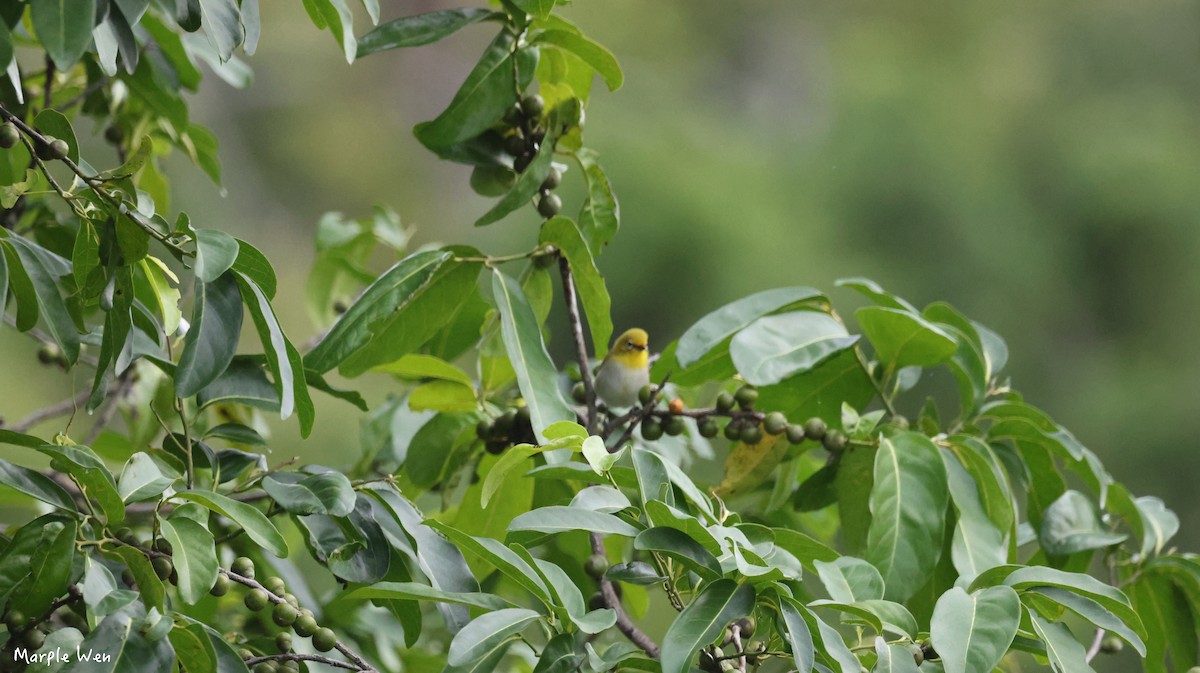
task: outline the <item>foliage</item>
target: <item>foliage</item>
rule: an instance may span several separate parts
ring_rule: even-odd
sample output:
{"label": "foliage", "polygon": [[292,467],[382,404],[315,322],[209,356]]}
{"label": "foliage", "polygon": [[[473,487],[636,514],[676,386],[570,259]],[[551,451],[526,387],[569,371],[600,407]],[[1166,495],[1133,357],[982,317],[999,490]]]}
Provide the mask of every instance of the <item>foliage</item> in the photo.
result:
{"label": "foliage", "polygon": [[[46,365],[90,371],[91,390],[0,430],[0,442],[22,449],[20,464],[0,459],[0,482],[30,516],[3,536],[0,594],[6,628],[2,665],[15,668],[56,651],[93,651],[110,670],[267,671],[338,667],[354,670],[709,671],[731,670],[987,672],[1036,661],[1062,672],[1088,671],[1093,657],[1127,642],[1150,672],[1196,665],[1200,559],[1168,546],[1180,523],[1158,498],[1132,496],[1072,434],[1014,391],[1002,375],[1008,352],[1001,337],[942,302],[919,308],[863,278],[840,283],[868,301],[847,322],[824,292],[803,286],[768,290],[718,308],[666,345],[633,409],[608,409],[595,395],[587,339],[602,357],[611,338],[610,297],[594,261],[617,234],[620,210],[609,179],[582,134],[593,79],[619,89],[623,77],[614,55],[555,13],[553,0],[504,0],[499,8],[438,11],[386,22],[357,39],[344,0],[304,2],[314,25],[331,32],[348,60],[438,41],[473,23],[490,22],[499,30],[443,112],[413,132],[437,157],[473,166],[470,187],[497,201],[475,224],[494,225],[531,205],[543,222],[527,253],[498,257],[462,245],[410,250],[409,233],[387,207],[365,219],[321,218],[307,300],[321,334],[301,350],[281,329],[272,304],[280,288],[268,258],[249,243],[171,212],[163,160],[178,149],[219,183],[216,139],[189,118],[185,94],[200,85],[200,61],[231,82],[247,82],[236,49],[252,53],[259,34],[257,0],[11,2],[0,15],[1,104],[0,305],[7,323],[41,341]],[[296,418],[305,437],[316,423],[313,394],[330,395],[363,409],[361,457],[352,466],[268,466],[265,413]],[[388,375],[401,392],[371,410],[357,391],[335,388],[325,378],[333,370],[346,377]],[[41,421],[72,413],[77,404],[97,415],[85,436],[27,434]],[[113,145],[115,167],[99,171],[79,151],[89,129]],[[578,214],[568,218],[556,189],[574,170],[585,187]],[[717,451],[727,456],[720,481],[698,484],[688,467]],[[579,360],[559,367],[544,346],[549,332],[566,334]],[[557,284],[570,320],[566,330],[547,324]],[[239,353],[247,311],[262,353]],[[894,411],[899,397],[926,399],[918,419]],[[288,556],[303,550],[321,570],[308,575]],[[371,265],[381,252],[398,260],[379,273]],[[86,671],[91,661],[69,661],[59,668]]]}

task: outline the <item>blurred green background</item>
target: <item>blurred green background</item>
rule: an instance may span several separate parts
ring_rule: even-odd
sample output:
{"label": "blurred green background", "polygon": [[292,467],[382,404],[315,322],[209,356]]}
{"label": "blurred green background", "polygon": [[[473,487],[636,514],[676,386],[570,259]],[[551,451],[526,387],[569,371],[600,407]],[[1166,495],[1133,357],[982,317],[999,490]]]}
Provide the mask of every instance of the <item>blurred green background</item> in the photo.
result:
{"label": "blurred green background", "polygon": [[[707,311],[750,292],[782,285],[811,285],[832,291],[834,278],[864,275],[920,305],[944,298],[1009,340],[1012,383],[1094,449],[1136,494],[1158,494],[1184,518],[1181,545],[1199,550],[1200,366],[1194,342],[1200,323],[1200,10],[1194,2],[964,3],[941,0],[912,4],[593,0],[577,2],[563,13],[616,53],[626,71],[626,87],[611,95],[598,85],[587,113],[586,142],[597,150],[621,200],[622,231],[598,263],[608,277],[616,326],[645,325],[660,348]],[[491,203],[468,190],[468,168],[436,160],[412,138],[410,128],[444,108],[495,29],[491,24],[472,26],[439,45],[375,55],[348,67],[329,33],[317,33],[298,4],[267,2],[262,7],[264,30],[251,89],[238,91],[210,76],[192,106],[192,119],[213,128],[221,142],[225,197],[184,160],[171,163],[176,202],[198,225],[223,228],[263,248],[281,273],[279,312],[297,344],[313,334],[302,300],[316,220],[327,209],[365,217],[374,202],[388,203],[417,229],[416,242],[470,242],[496,255],[530,248],[539,222],[531,208],[483,231],[471,224]],[[358,414],[321,395],[315,441],[300,445],[295,423],[278,424],[279,453],[334,464],[348,463],[357,450]],[[9,370],[10,378],[31,383],[0,393],[10,419],[64,395],[64,382],[38,374],[33,343],[4,329],[0,349],[30,356]],[[451,3],[385,3],[385,18],[448,7]],[[570,214],[580,202],[576,175],[562,191]],[[363,381],[377,401],[389,384]],[[835,301],[858,302],[836,290]]]}

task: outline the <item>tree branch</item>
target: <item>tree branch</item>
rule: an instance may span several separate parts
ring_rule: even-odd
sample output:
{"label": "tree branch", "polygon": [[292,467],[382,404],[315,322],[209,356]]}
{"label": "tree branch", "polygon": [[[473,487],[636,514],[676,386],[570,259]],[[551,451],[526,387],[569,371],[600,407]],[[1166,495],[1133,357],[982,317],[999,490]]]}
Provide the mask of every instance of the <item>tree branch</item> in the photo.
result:
{"label": "tree branch", "polygon": [[89,396],[89,391],[83,391],[75,396],[43,408],[37,409],[18,422],[5,428],[15,432],[24,433],[45,420],[69,414],[73,414],[81,405],[85,404]]}
{"label": "tree branch", "polygon": [[560,256],[559,264],[568,313],[585,391],[586,410],[585,425],[590,436],[595,432],[598,419],[595,389],[584,337],[581,318],[578,307],[575,287],[569,264],[566,258]]}
{"label": "tree branch", "polygon": [[331,658],[323,655],[294,653],[284,653],[250,658],[245,661],[245,663],[249,669],[258,663],[276,661],[311,661],[321,663],[333,667],[356,671],[365,670],[359,668],[352,664]]}
{"label": "tree branch", "polygon": [[[642,649],[651,657],[657,659],[660,654],[660,647],[646,634],[638,628],[625,612],[611,582],[607,578],[602,576],[599,580],[600,592],[606,606],[616,612],[616,628],[634,644]],[[604,555],[603,534],[592,532],[590,538],[593,554]]]}
{"label": "tree branch", "polygon": [[663,390],[671,375],[669,371],[654,389],[650,399],[646,404],[633,408],[625,414],[610,422],[606,427],[602,437],[607,440],[611,433],[628,420],[628,425],[618,440],[609,449],[611,453],[630,439],[633,431],[645,418],[652,414],[658,401],[658,394]]}

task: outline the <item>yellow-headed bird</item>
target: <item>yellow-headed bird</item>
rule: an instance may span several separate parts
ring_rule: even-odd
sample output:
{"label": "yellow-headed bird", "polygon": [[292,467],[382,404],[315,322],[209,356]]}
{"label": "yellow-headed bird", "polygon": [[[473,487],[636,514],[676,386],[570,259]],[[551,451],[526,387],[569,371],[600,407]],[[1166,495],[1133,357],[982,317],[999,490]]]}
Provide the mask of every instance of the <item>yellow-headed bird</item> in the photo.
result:
{"label": "yellow-headed bird", "polygon": [[649,383],[649,356],[647,331],[639,328],[632,328],[621,334],[616,340],[596,371],[595,387],[598,397],[610,407],[630,407],[638,403],[638,392]]}

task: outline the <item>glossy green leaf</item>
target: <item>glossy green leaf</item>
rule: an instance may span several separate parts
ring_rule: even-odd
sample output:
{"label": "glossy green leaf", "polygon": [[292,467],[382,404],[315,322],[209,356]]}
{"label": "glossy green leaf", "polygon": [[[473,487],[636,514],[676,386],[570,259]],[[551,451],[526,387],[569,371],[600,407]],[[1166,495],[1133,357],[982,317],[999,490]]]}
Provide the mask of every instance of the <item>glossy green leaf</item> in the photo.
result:
{"label": "glossy green leaf", "polygon": [[118,526],[124,521],[125,513],[124,502],[118,493],[115,479],[101,460],[88,447],[72,446],[45,445],[39,448],[40,452],[51,457],[51,467],[61,472],[71,475],[82,487],[83,493],[86,498],[99,504],[108,525]]}
{"label": "glossy green leaf", "polygon": [[572,498],[570,506],[605,513],[614,514],[632,507],[632,504],[626,495],[617,488],[610,486],[597,485],[587,487],[581,490]]}
{"label": "glossy green leaf", "polygon": [[236,239],[238,250],[232,268],[248,278],[264,291],[268,299],[274,299],[277,286],[277,280],[275,272],[269,261],[261,251],[243,240]]}
{"label": "glossy green leaf", "polygon": [[1045,644],[1047,657],[1051,665],[1057,673],[1094,673],[1093,669],[1088,665],[1086,658],[1086,651],[1084,647],[1064,624],[1047,621],[1035,613],[1030,613],[1030,617],[1035,633]]}
{"label": "glossy green leaf", "polygon": [[860,601],[881,599],[884,594],[884,581],[878,570],[866,561],[848,556],[842,556],[831,562],[816,561],[814,564],[824,587],[831,598],[836,601],[846,603],[854,603]]}
{"label": "glossy green leaf", "polygon": [[[19,316],[22,311],[22,304],[28,302],[27,291],[22,279],[27,278],[34,293],[39,314],[44,321],[51,335],[63,352],[69,364],[74,364],[78,358],[80,347],[80,335],[60,292],[58,279],[71,272],[68,261],[16,235],[7,238],[7,242],[14,247],[24,274],[12,273],[13,290],[17,293]],[[9,257],[9,269],[13,270],[15,259]]]}
{"label": "glossy green leaf", "polygon": [[518,634],[542,615],[534,611],[520,608],[506,608],[497,611],[486,613],[473,620],[457,633],[451,642],[447,655],[447,663],[453,666],[461,666],[481,659],[498,644]]}
{"label": "glossy green leaf", "polygon": [[529,306],[515,280],[495,269],[493,273],[493,293],[501,319],[501,328],[506,351],[516,373],[519,388],[529,410],[533,428],[540,441],[544,441],[543,429],[558,421],[574,420],[575,415],[563,398],[557,382],[557,371],[546,350],[540,329]]}
{"label": "glossy green leaf", "polygon": [[1147,573],[1128,583],[1126,588],[1133,606],[1144,619],[1147,633],[1145,658],[1143,664],[1145,672],[1164,673],[1169,670],[1183,670],[1183,666],[1196,665],[1198,655],[1197,649],[1195,608],[1169,577],[1159,573]]}
{"label": "glossy green leaf", "polygon": [[951,588],[938,601],[934,610],[930,629],[933,646],[939,654],[946,673],[990,673],[1008,650],[1016,634],[1021,619],[1021,604],[1015,591],[1006,586],[995,586],[969,594],[959,587]]}
{"label": "glossy green leaf", "polygon": [[237,240],[223,231],[212,229],[196,229],[196,251],[194,273],[197,278],[206,283],[210,283],[214,281],[233,266],[239,254],[239,244]]}
{"label": "glossy green leaf", "polygon": [[811,370],[797,374],[775,385],[759,388],[758,408],[782,411],[790,419],[803,420],[813,417],[819,417],[831,421],[840,418],[842,404],[846,403],[855,408],[864,408],[877,395],[870,379],[864,371],[853,350],[846,350],[834,356]]}
{"label": "glossy green leaf", "polygon": [[566,506],[549,506],[532,510],[517,517],[509,524],[508,530],[513,531],[527,530],[548,533],[557,533],[573,531],[589,531],[634,538],[639,533],[638,529],[615,516]]}
{"label": "glossy green leaf", "polygon": [[175,497],[196,502],[228,518],[245,530],[248,536],[262,547],[279,557],[286,557],[288,553],[287,545],[278,530],[262,512],[251,505],[237,501],[212,491],[198,490],[185,490],[177,493]]}
{"label": "glossy green leaf", "polygon": [[776,546],[783,549],[796,558],[807,568],[816,571],[815,561],[831,562],[839,557],[838,552],[824,543],[808,535],[794,530],[779,528],[773,528],[774,542]]}
{"label": "glossy green leaf", "polygon": [[73,512],[77,510],[75,503],[69,494],[53,480],[38,472],[0,459],[0,483],[15,490],[59,508]]}
{"label": "glossy green leaf", "polygon": [[663,673],[685,673],[690,670],[696,655],[702,647],[716,641],[724,629],[734,620],[751,614],[754,608],[755,590],[748,584],[738,584],[731,580],[721,579],[706,585],[700,593],[678,616],[671,624],[662,642],[661,660]]}
{"label": "glossy green leaf", "polygon": [[1043,512],[1039,535],[1040,544],[1048,555],[1065,556],[1079,552],[1103,548],[1119,544],[1128,536],[1111,532],[1102,526],[1095,506],[1087,496],[1075,490],[1067,490]]}
{"label": "glossy green leaf", "polygon": [[634,549],[652,551],[673,558],[705,579],[716,580],[722,575],[721,566],[716,557],[701,544],[682,531],[672,527],[655,527],[643,531],[636,536],[634,543]]}
{"label": "glossy green leaf", "polygon": [[1131,644],[1140,655],[1145,657],[1147,653],[1146,644],[1136,631],[1131,628],[1109,611],[1095,601],[1067,590],[1055,587],[1037,587],[1028,590],[1046,597],[1074,612],[1094,625],[1119,636]]}
{"label": "glossy green leaf", "polygon": [[485,226],[499,221],[511,213],[527,206],[539,190],[550,170],[555,149],[555,139],[549,133],[541,144],[537,153],[507,193],[486,212],[475,221],[475,226]]}
{"label": "glossy green leaf", "polygon": [[455,382],[442,380],[429,382],[419,386],[410,393],[408,399],[409,407],[415,411],[435,411],[453,413],[458,413],[474,411],[479,405],[475,390],[470,386]]}
{"label": "glossy green leaf", "polygon": [[33,126],[44,135],[49,135],[67,142],[68,146],[67,157],[75,163],[79,163],[79,148],[77,139],[70,121],[60,112],[54,109],[46,109],[39,112],[34,119]]}
{"label": "glossy green leaf", "polygon": [[344,0],[304,0],[304,6],[319,29],[328,29],[341,46],[347,62],[352,64],[357,52],[357,46],[352,23],[353,16],[349,8]]}
{"label": "glossy green leaf", "polygon": [[[516,91],[525,89],[531,81],[537,63],[537,50],[532,48],[517,50],[515,67],[512,47],[514,36],[506,28],[494,39],[459,89],[446,109],[433,120],[419,125],[413,131],[420,143],[431,149],[445,148],[477,136],[502,117],[516,100]],[[514,84],[514,71],[517,80]]]}
{"label": "glossy green leaf", "polygon": [[236,0],[199,0],[200,10],[205,33],[216,51],[221,62],[228,61],[231,57],[234,49],[245,40],[245,30],[241,22],[240,10]]}
{"label": "glossy green leaf", "polygon": [[879,359],[895,370],[907,366],[931,366],[941,363],[953,355],[957,349],[957,343],[944,331],[918,315],[898,309],[879,307],[865,307],[856,311],[855,315],[864,333],[876,350]]}
{"label": "glossy green leaf", "polygon": [[761,317],[806,302],[820,299],[824,296],[817,290],[807,287],[789,287],[763,291],[735,301],[706,315],[689,328],[680,338],[676,352],[676,357],[680,364],[686,367],[695,363],[704,355],[731,336]]}
{"label": "glossy green leaf", "polygon": [[807,623],[801,613],[804,608],[795,601],[784,598],[780,598],[779,611],[784,623],[785,631],[782,635],[786,638],[797,672],[812,673],[815,661],[815,653],[813,639]]}
{"label": "glossy green leaf", "polygon": [[407,257],[379,276],[357,299],[304,359],[304,366],[322,374],[337,366],[355,351],[367,344],[372,338],[372,325],[404,309],[412,297],[452,255],[444,251],[425,251]]}
{"label": "glossy green leaf", "polygon": [[473,537],[450,526],[431,520],[428,525],[441,533],[462,551],[478,555],[510,579],[514,581],[544,602],[549,601],[549,593],[532,567],[518,555],[502,543],[494,539]]}
{"label": "glossy green leaf", "polygon": [[536,18],[544,19],[549,16],[557,0],[512,0],[513,5]]}
{"label": "glossy green leaf", "polygon": [[904,299],[892,294],[870,279],[862,278],[847,278],[837,280],[835,285],[839,287],[846,287],[851,288],[875,302],[877,305],[909,312],[916,313],[917,309]]}
{"label": "glossy green leaf", "polygon": [[1180,521],[1177,515],[1166,507],[1164,503],[1160,498],[1149,496],[1136,498],[1134,503],[1141,517],[1143,525],[1143,538],[1141,550],[1143,555],[1156,554],[1161,553],[1173,536],[1179,531]]}
{"label": "glossy green leaf", "polygon": [[866,559],[880,570],[886,585],[885,598],[903,602],[930,578],[940,555],[948,498],[945,469],[936,446],[925,436],[912,432],[902,432],[890,438],[882,438],[875,458],[874,485],[870,497],[870,508],[873,518],[870,524],[867,543]]}
{"label": "glossy green leaf", "polygon": [[66,71],[81,57],[91,43],[93,22],[96,13],[95,0],[40,0],[31,4],[30,18],[38,39],[59,70]]}
{"label": "glossy green leaf", "polygon": [[581,208],[578,218],[579,229],[586,239],[593,256],[599,255],[602,250],[612,239],[619,228],[620,218],[620,211],[618,202],[610,181],[598,162],[596,153],[587,148],[580,148],[574,155],[580,166],[586,186],[587,196]]}
{"label": "glossy green leaf", "polygon": [[181,397],[193,396],[224,372],[232,360],[237,348],[243,317],[242,300],[234,274],[226,272],[211,283],[195,282],[195,303],[189,329],[184,338],[183,349],[175,375],[176,392]]}
{"label": "glossy green leaf", "polygon": [[69,519],[47,521],[29,532],[38,540],[28,552],[28,562],[18,569],[23,579],[14,585],[8,598],[8,611],[20,611],[27,615],[44,615],[54,600],[66,593],[76,555],[75,540],[78,528],[76,521]]}
{"label": "glossy green leaf", "polygon": [[533,44],[548,44],[565,50],[577,56],[593,68],[604,80],[610,91],[616,91],[623,83],[623,73],[614,55],[605,47],[576,32],[565,30],[547,30],[535,36]]}
{"label": "glossy green leaf", "polygon": [[213,536],[205,527],[193,520],[185,517],[160,517],[158,523],[163,536],[171,544],[174,567],[178,575],[178,586],[180,594],[186,604],[194,604],[206,596],[217,579],[218,565]]}
{"label": "glossy green leaf", "polygon": [[414,582],[380,582],[370,585],[356,588],[343,594],[338,600],[373,599],[384,599],[432,601],[479,608],[491,611],[512,607],[510,602],[493,594],[475,592],[467,593],[446,592],[426,585]]}
{"label": "glossy green leaf", "polygon": [[284,334],[272,307],[264,292],[247,277],[235,272],[243,300],[250,311],[262,344],[267,355],[266,361],[274,377],[274,385],[280,400],[280,418],[287,418],[294,410],[299,418],[302,437],[308,437],[314,422],[315,408],[310,397],[304,373],[304,364],[298,351]]}
{"label": "glossy green leaf", "polygon": [[143,552],[128,546],[120,545],[111,551],[122,561],[132,574],[138,591],[142,599],[143,604],[148,608],[152,607],[161,610],[164,604],[165,591],[163,584],[154,571],[151,562]]}
{"label": "glossy green leaf", "polygon": [[175,480],[166,476],[147,452],[138,452],[133,454],[125,465],[117,483],[117,492],[126,503],[158,498]]}
{"label": "glossy green leaf", "polygon": [[37,323],[40,311],[35,288],[14,245],[7,241],[0,239],[0,249],[5,259],[5,265],[8,272],[9,287],[16,304],[16,326],[18,330],[24,332],[33,328]]}
{"label": "glossy green leaf", "polygon": [[971,474],[960,464],[951,450],[942,448],[940,452],[946,469],[951,500],[958,515],[953,534],[951,550],[953,563],[963,583],[968,583],[985,570],[1007,562],[1008,548],[1005,537],[989,518],[980,499],[978,487]]}
{"label": "glossy green leaf", "polygon": [[911,652],[904,647],[897,645],[890,645],[881,637],[876,637],[874,642],[877,659],[871,673],[920,673]]}
{"label": "glossy green leaf", "polygon": [[161,261],[153,257],[147,257],[138,262],[138,267],[141,278],[145,279],[153,295],[154,305],[162,319],[162,326],[163,332],[169,335],[174,335],[181,324],[182,315],[179,305],[181,295],[178,288],[172,286],[170,281],[178,282]]}
{"label": "glossy green leaf", "polygon": [[291,472],[278,472],[267,475],[261,482],[264,490],[287,512],[298,515],[325,514],[336,517],[349,515],[355,506],[355,495],[349,479],[339,472],[328,471],[306,476]]}
{"label": "glossy green leaf", "polygon": [[186,626],[177,625],[169,632],[168,637],[179,661],[185,661],[198,671],[217,671],[217,661],[214,647],[203,628],[194,624]]}
{"label": "glossy green leaf", "polygon": [[613,331],[610,297],[603,277],[595,265],[592,253],[575,223],[564,217],[554,217],[542,224],[539,242],[555,245],[567,260],[585,313],[596,358],[604,358]]}
{"label": "glossy green leaf", "polygon": [[357,54],[359,58],[381,51],[397,48],[422,46],[441,40],[465,27],[494,16],[493,12],[480,8],[463,8],[429,12],[397,19],[380,25],[358,39]]}
{"label": "glossy green leaf", "polygon": [[432,378],[461,383],[468,386],[473,385],[470,377],[463,371],[456,366],[439,358],[430,355],[420,354],[408,354],[393,362],[375,367],[371,371],[392,374],[400,378],[417,380]]}
{"label": "glossy green leaf", "polygon": [[[499,459],[492,467],[484,478],[481,494],[481,504],[485,509],[491,500],[510,473],[525,464],[528,459],[543,452],[565,447],[557,442],[553,442],[545,445],[539,445],[521,444],[509,447],[503,452]],[[574,445],[578,447],[579,442],[575,440]]]}
{"label": "glossy green leaf", "polygon": [[1138,613],[1131,607],[1129,598],[1119,590],[1089,575],[1065,571],[1043,566],[1028,566],[1006,565],[985,572],[973,582],[968,591],[973,591],[978,588],[1000,584],[1006,584],[1019,592],[1034,587],[1054,587],[1067,590],[1096,602],[1126,624],[1140,636],[1144,637],[1146,632]]}
{"label": "glossy green leaf", "polygon": [[[133,603],[105,617],[84,639],[78,646],[78,650],[90,654],[90,658],[72,656],[62,673],[122,673],[126,671],[168,671],[175,665],[176,654],[168,638],[153,639],[140,628],[146,615],[140,604]],[[109,656],[100,657],[102,653]]]}

